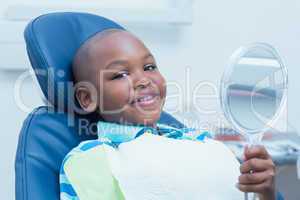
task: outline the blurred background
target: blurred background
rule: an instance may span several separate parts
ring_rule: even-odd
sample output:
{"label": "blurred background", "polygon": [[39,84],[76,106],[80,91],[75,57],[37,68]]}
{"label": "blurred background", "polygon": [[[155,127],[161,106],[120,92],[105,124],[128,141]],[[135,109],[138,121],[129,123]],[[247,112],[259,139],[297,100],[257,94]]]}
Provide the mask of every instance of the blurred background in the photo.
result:
{"label": "blurred background", "polygon": [[[238,47],[254,42],[266,42],[274,46],[278,51],[288,69],[289,81],[288,101],[286,111],[288,117],[284,119],[288,125],[285,131],[297,134],[300,129],[299,117],[300,87],[298,75],[300,74],[300,25],[300,1],[266,0],[239,1],[235,0],[220,1],[214,0],[207,1],[201,0],[118,0],[41,0],[37,1],[29,0],[24,1],[12,0],[8,1],[0,0],[0,110],[1,114],[0,155],[0,199],[14,199],[14,162],[19,133],[23,121],[32,109],[43,104],[43,98],[34,78],[29,73],[30,66],[27,56],[22,32],[29,21],[40,14],[56,11],[81,11],[95,13],[118,21],[143,40],[155,56],[161,71],[168,82],[168,95],[165,110],[194,126],[211,129],[228,126],[220,108],[219,99],[219,85],[221,77],[231,55]],[[295,162],[282,166],[278,173],[278,185],[288,199],[299,199],[300,195],[297,189],[300,185],[297,176]],[[195,96],[204,97],[195,99]]]}

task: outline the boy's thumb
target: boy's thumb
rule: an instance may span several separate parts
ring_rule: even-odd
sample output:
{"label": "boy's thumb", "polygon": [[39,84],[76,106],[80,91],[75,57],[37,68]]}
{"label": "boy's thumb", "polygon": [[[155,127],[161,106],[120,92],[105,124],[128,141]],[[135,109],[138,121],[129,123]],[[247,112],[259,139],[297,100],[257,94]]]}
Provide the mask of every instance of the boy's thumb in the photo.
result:
{"label": "boy's thumb", "polygon": [[249,146],[247,145],[245,145],[244,150],[244,160],[247,160],[247,156],[249,152]]}

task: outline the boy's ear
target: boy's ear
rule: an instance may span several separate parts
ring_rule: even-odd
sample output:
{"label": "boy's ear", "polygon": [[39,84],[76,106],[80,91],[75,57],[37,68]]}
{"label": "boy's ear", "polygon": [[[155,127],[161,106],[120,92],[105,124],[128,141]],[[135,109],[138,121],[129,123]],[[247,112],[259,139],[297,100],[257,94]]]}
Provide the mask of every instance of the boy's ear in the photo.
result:
{"label": "boy's ear", "polygon": [[95,95],[89,87],[81,85],[82,86],[77,86],[75,89],[75,94],[76,98],[78,101],[82,109],[87,112],[90,113],[94,112],[96,110],[97,106],[96,96]]}

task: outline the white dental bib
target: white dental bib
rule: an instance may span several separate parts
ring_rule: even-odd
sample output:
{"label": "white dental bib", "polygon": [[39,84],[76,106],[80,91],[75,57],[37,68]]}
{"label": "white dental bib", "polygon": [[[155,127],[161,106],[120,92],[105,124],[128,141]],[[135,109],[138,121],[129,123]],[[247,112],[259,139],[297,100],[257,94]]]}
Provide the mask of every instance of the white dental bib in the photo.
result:
{"label": "white dental bib", "polygon": [[124,196],[127,200],[224,200],[239,200],[243,199],[243,193],[238,190],[234,185],[238,182],[239,170],[239,163],[231,151],[222,143],[209,139],[204,142],[185,140],[178,140],[146,133],[141,136],[131,141],[120,144],[118,148],[114,148],[108,145],[104,145],[104,147],[112,173],[118,182]]}

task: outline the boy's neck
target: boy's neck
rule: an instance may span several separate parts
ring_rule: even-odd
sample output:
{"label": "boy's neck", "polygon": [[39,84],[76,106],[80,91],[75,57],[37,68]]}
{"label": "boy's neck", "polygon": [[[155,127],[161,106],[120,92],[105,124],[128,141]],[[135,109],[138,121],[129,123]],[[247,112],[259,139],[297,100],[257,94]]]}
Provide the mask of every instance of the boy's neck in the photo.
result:
{"label": "boy's neck", "polygon": [[152,123],[150,124],[145,121],[143,122],[145,123],[136,124],[138,123],[133,123],[121,120],[122,121],[116,122],[111,122],[113,123],[117,123],[122,125],[137,126],[141,126],[150,127],[156,129],[157,129],[157,123],[155,122],[156,123]]}

